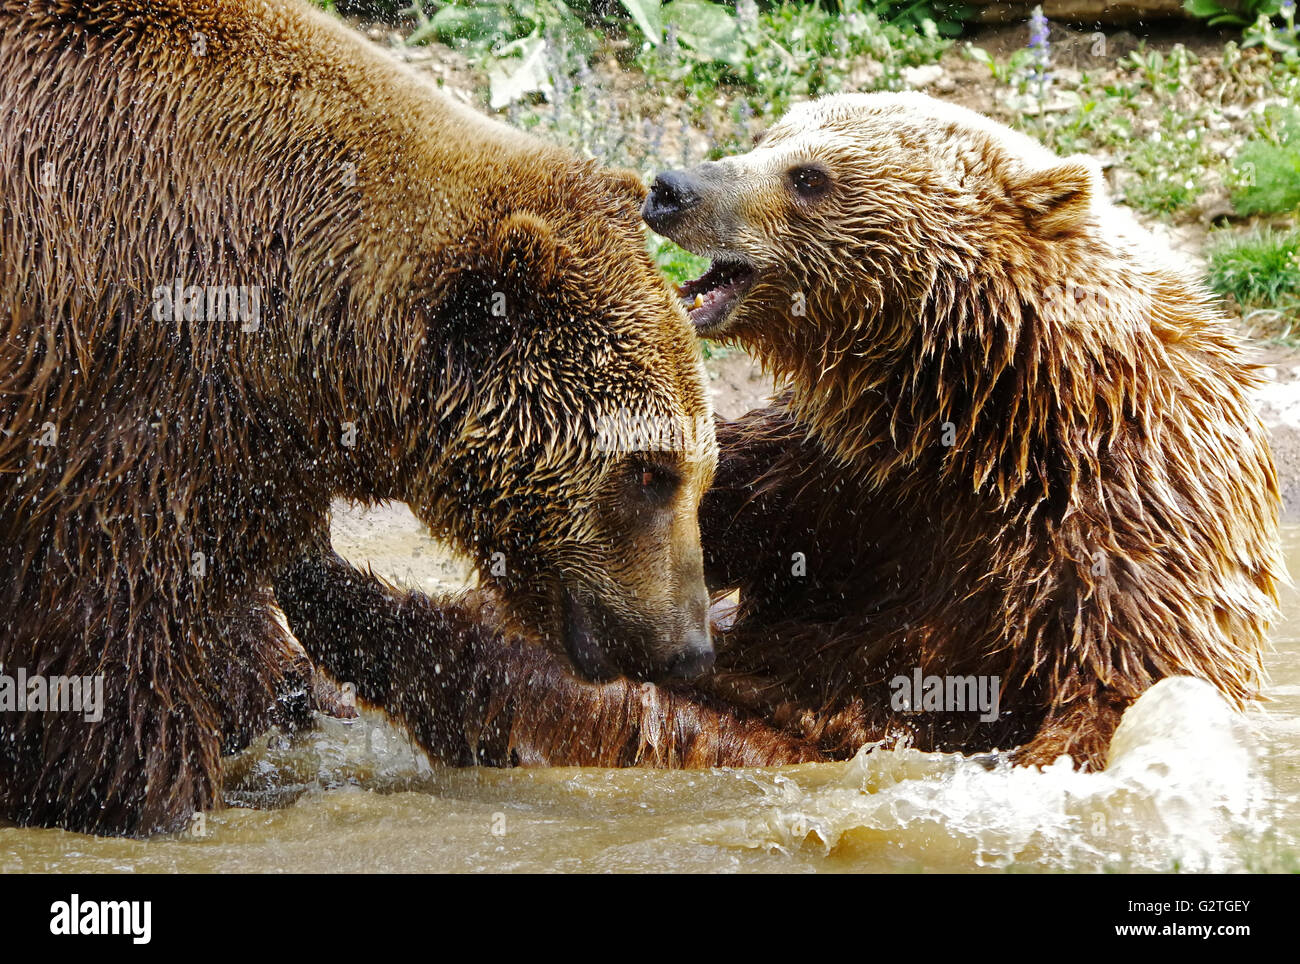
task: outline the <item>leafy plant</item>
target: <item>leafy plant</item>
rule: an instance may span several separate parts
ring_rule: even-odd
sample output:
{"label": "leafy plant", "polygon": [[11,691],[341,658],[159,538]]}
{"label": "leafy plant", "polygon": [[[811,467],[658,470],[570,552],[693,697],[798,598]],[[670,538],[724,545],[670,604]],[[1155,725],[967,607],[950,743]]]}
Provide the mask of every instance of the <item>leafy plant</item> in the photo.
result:
{"label": "leafy plant", "polygon": [[[900,68],[935,61],[948,44],[933,20],[925,19],[919,29],[886,24],[877,13],[884,5],[866,0],[840,0],[837,15],[824,8],[819,0],[808,3],[782,2],[761,10],[753,0],[738,0],[734,10],[709,0],[674,0],[664,5],[665,38],[660,48],[642,52],[637,62],[653,80],[684,84],[689,100],[706,101],[720,85],[738,85],[756,93],[765,113],[781,113],[795,97],[809,97],[840,89],[853,58],[868,57],[882,67],[876,86],[898,88]],[[913,5],[895,5],[894,15],[921,9]]]}
{"label": "leafy plant", "polygon": [[1300,35],[1295,24],[1296,8],[1295,0],[1234,0],[1228,3],[1217,0],[1184,0],[1184,8],[1193,15],[1206,20],[1210,26],[1237,26],[1243,29],[1243,47],[1262,46],[1291,57],[1300,57]]}
{"label": "leafy plant", "polygon": [[1253,24],[1243,31],[1243,47],[1262,46],[1272,51],[1283,54],[1285,58],[1293,60],[1300,56],[1300,34],[1295,23],[1296,11],[1295,0],[1282,0],[1276,13],[1282,17],[1282,24],[1276,24],[1272,15],[1261,13]]}
{"label": "leafy plant", "polygon": [[994,81],[1003,84],[1010,85],[1016,82],[1017,77],[1023,75],[1033,53],[1027,48],[1016,49],[1005,61],[1000,62],[984,49],[967,42],[964,51],[966,57],[987,67]]}
{"label": "leafy plant", "polygon": [[657,44],[661,42],[662,32],[662,5],[661,0],[621,0],[622,5],[645,37],[651,44]]}
{"label": "leafy plant", "polygon": [[875,4],[875,11],[881,22],[897,27],[910,27],[920,31],[927,20],[935,24],[938,33],[945,37],[956,37],[964,31],[966,22],[976,14],[978,8],[968,4],[946,0],[903,0],[898,2],[885,1]]}
{"label": "leafy plant", "polygon": [[1152,91],[1173,94],[1184,88],[1187,82],[1188,70],[1196,58],[1181,44],[1175,44],[1167,53],[1147,48],[1145,42],[1141,42],[1138,48],[1120,61],[1120,65],[1138,73],[1143,84]]}
{"label": "leafy plant", "polygon": [[673,0],[663,12],[667,23],[675,31],[676,39],[700,61],[715,61],[735,67],[741,66],[748,52],[748,44],[742,39],[740,22],[720,4],[702,0]]}
{"label": "leafy plant", "polygon": [[1195,17],[1206,20],[1208,26],[1235,26],[1246,27],[1254,24],[1261,15],[1271,17],[1278,13],[1282,0],[1212,0],[1185,0],[1184,9]]}
{"label": "leafy plant", "polygon": [[422,0],[412,0],[410,11],[420,24],[406,41],[411,45],[435,40],[469,52],[487,74],[491,107],[500,108],[534,93],[549,94],[554,85],[553,57],[548,57],[547,44],[549,37],[563,37],[566,51],[589,52],[596,44],[578,12],[563,0],[493,0],[486,2],[465,3],[460,0],[444,4],[430,16]]}

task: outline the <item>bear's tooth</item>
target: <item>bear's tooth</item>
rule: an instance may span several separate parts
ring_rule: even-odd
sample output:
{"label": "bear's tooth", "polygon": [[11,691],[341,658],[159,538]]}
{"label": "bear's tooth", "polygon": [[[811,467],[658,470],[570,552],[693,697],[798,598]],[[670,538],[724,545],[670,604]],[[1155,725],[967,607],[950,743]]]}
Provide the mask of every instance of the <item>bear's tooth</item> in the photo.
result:
{"label": "bear's tooth", "polygon": [[704,305],[705,301],[703,294],[697,294],[694,301],[691,305],[692,309],[700,308]]}

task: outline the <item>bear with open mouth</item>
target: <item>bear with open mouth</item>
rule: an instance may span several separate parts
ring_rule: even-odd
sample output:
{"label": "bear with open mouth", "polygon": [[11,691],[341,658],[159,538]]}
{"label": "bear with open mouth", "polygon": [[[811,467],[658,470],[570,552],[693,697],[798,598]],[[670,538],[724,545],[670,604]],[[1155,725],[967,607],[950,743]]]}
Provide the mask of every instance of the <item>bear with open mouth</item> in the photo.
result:
{"label": "bear with open mouth", "polygon": [[[1103,768],[1110,738],[1125,708],[1160,678],[1185,674],[1208,680],[1236,707],[1258,695],[1262,653],[1284,571],[1277,538],[1278,488],[1266,434],[1248,399],[1259,378],[1225,318],[1172,256],[1107,200],[1097,169],[1085,158],[1059,158],[1036,142],[973,112],[920,94],[837,95],[793,108],[748,154],[658,176],[642,211],[649,225],[713,264],[680,292],[699,333],[752,349],[789,387],[771,406],[719,426],[720,468],[700,515],[710,588],[739,590],[740,605],[706,689],[839,757],[879,739],[939,750],[1016,749],[1017,763],[1046,764],[1067,753],[1082,768]],[[997,682],[997,718],[920,698],[912,679]]]}

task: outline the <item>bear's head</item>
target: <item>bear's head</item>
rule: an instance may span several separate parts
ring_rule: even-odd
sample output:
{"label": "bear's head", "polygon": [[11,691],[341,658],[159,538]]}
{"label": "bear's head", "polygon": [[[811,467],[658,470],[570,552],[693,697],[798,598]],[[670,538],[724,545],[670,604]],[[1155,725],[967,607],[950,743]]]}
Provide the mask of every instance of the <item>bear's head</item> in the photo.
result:
{"label": "bear's head", "polygon": [[1033,141],[970,110],[915,93],[841,94],[795,106],[746,154],[658,175],[642,212],[652,228],[714,263],[706,273],[680,290],[700,334],[742,340],[788,371],[810,358],[829,363],[839,351],[888,353],[890,342],[906,342],[916,333],[872,324],[891,313],[895,320],[938,314],[926,300],[952,290],[951,279],[990,270],[1005,273],[1043,260],[1052,244],[1087,226],[1097,194],[1095,166],[1085,158],[1060,159]]}
{"label": "bear's head", "polygon": [[563,646],[581,673],[596,680],[622,673],[645,680],[697,676],[713,662],[697,515],[718,458],[697,339],[679,304],[648,256],[638,206],[645,190],[634,177],[580,165],[554,168],[546,180],[520,175],[508,209],[484,208],[480,231],[452,251],[428,297],[440,337],[430,341],[435,417],[433,434],[416,442],[436,455],[400,486],[416,512],[433,530],[447,532],[476,557],[479,572],[509,604],[503,608],[517,627]]}

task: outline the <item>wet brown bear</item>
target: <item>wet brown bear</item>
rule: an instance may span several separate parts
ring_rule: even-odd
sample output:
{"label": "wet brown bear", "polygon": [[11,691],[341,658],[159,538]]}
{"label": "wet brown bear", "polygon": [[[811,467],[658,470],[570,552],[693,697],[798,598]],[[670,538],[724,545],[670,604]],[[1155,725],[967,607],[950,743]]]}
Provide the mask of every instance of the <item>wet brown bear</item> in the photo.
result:
{"label": "wet brown bear", "polygon": [[[1125,708],[1163,676],[1190,675],[1210,681],[1238,707],[1258,693],[1262,651],[1283,573],[1277,533],[1278,489],[1266,435],[1247,398],[1257,380],[1228,324],[1196,282],[1107,201],[1092,165],[1079,158],[1062,160],[1031,140],[970,111],[917,94],[841,95],[796,107],[748,154],[659,177],[644,210],[650,225],[714,262],[706,276],[682,288],[699,331],[751,347],[790,387],[774,405],[719,428],[720,468],[702,511],[707,577],[714,588],[738,588],[741,604],[708,688],[843,757],[870,740],[904,738],[920,748],[964,751],[1018,747],[1017,762],[1043,765],[1066,753],[1085,768],[1104,767],[1110,738]],[[1001,692],[996,714],[972,711],[969,685],[993,682]]]}
{"label": "wet brown bear", "polygon": [[[695,510],[715,464],[711,426],[693,333],[645,253],[635,185],[460,108],[323,14],[297,2],[155,0],[91,5],[62,0],[3,0],[0,4],[0,156],[3,160],[0,285],[0,818],[127,835],[174,829],[219,801],[220,755],[266,725],[295,671],[268,591],[274,574],[319,541],[330,498],[399,499],[481,562],[512,625],[567,649],[587,673],[661,677],[694,673],[712,661]],[[693,453],[604,450],[594,427],[615,409],[667,424],[703,425]],[[96,676],[103,688],[102,720],[13,692],[14,681],[63,693]],[[340,674],[328,649],[310,653],[325,670]]]}
{"label": "wet brown bear", "polygon": [[[652,225],[715,263],[707,275],[683,288],[700,332],[753,348],[790,387],[772,406],[719,426],[720,465],[701,512],[707,577],[715,590],[739,589],[741,606],[720,644],[717,674],[639,699],[633,684],[587,685],[555,668],[507,673],[510,647],[480,624],[472,648],[504,654],[478,680],[474,707],[431,701],[424,729],[488,762],[734,764],[842,757],[877,739],[948,751],[1015,749],[1020,764],[1046,764],[1067,753],[1084,768],[1104,767],[1110,738],[1125,708],[1162,677],[1185,674],[1209,680],[1236,706],[1255,696],[1262,674],[1261,653],[1283,571],[1277,536],[1278,491],[1265,435],[1247,399],[1256,378],[1228,324],[1196,283],[1162,257],[1155,241],[1110,206],[1091,164],[1065,159],[979,115],[918,94],[832,97],[795,108],[747,155],[659,177],[644,210]],[[462,634],[425,633],[428,648],[464,646]]]}

